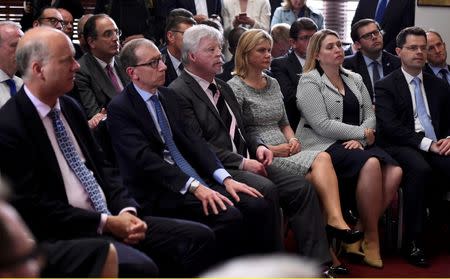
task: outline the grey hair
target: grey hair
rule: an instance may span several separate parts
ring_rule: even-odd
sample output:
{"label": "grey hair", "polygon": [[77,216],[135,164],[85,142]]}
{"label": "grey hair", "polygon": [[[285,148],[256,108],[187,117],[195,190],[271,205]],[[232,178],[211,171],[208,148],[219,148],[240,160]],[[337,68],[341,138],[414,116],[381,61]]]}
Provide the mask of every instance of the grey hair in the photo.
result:
{"label": "grey hair", "polygon": [[[26,44],[16,50],[16,61],[18,70],[23,74],[23,78],[25,79],[29,77],[29,67],[32,61],[37,61],[41,63],[49,59],[50,54],[48,48],[48,42],[39,41],[36,37],[36,39],[31,40]],[[51,27],[46,27],[49,28]]]}
{"label": "grey hair", "polygon": [[199,48],[200,41],[205,38],[210,38],[218,41],[220,45],[223,45],[223,35],[216,29],[210,26],[201,24],[192,27],[186,30],[183,37],[183,42],[181,62],[185,65],[189,65],[189,53],[194,52]]}
{"label": "grey hair", "polygon": [[142,46],[148,46],[157,49],[156,45],[150,40],[143,38],[137,38],[139,39],[134,39],[125,44],[125,45],[122,49],[119,55],[119,59],[121,63],[123,69],[125,72],[127,68],[136,65],[138,62],[138,58],[136,55],[136,49]]}
{"label": "grey hair", "polygon": [[[0,30],[4,27],[11,27],[15,28],[19,30],[21,30],[22,27],[21,26],[19,23],[12,21],[0,21]],[[2,41],[1,32],[0,33],[0,46],[3,42]]]}

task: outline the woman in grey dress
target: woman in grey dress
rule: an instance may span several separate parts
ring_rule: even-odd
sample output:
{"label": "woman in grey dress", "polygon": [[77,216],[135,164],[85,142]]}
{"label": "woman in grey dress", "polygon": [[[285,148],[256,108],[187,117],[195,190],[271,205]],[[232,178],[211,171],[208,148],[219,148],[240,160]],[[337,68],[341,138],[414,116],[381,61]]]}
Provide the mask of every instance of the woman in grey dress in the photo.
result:
{"label": "woman in grey dress", "polygon": [[328,225],[327,232],[331,234],[337,230],[346,231],[354,237],[349,242],[357,241],[362,235],[358,232],[352,231],[344,220],[341,211],[337,177],[329,155],[325,152],[311,150],[307,151],[301,150],[301,145],[290,126],[286,114],[279,85],[277,81],[263,72],[270,66],[272,41],[271,37],[264,30],[248,30],[240,37],[235,56],[235,76],[228,82],[233,90],[242,109],[247,133],[256,134],[263,139],[274,155],[273,164],[288,171],[293,174],[303,175],[314,185],[324,209],[324,214]]}

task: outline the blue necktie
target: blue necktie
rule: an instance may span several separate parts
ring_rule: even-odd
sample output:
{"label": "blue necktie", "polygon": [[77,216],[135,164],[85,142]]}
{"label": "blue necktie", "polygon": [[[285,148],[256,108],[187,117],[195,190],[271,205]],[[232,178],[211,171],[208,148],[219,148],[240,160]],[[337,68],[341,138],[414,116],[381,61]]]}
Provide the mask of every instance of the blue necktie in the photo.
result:
{"label": "blue necktie", "polygon": [[149,99],[153,102],[157,116],[158,122],[165,141],[166,146],[168,149],[173,159],[176,164],[184,173],[197,180],[203,185],[207,186],[206,185],[194,169],[186,160],[180,152],[177,147],[173,139],[171,131],[167,120],[164,115],[161,104],[159,100],[157,95],[154,95]]}
{"label": "blue necktie", "polygon": [[50,111],[48,115],[52,121],[58,144],[68,164],[83,185],[96,211],[100,213],[111,215],[111,214],[107,208],[106,202],[103,197],[100,191],[100,187],[92,173],[85,165],[78,154],[72,141],[69,137],[59,115],[60,111],[55,108]]}
{"label": "blue necktie", "polygon": [[416,103],[416,109],[419,119],[420,122],[425,131],[425,136],[435,141],[437,140],[435,132],[430,118],[428,115],[425,104],[422,94],[420,85],[421,81],[418,77],[415,77],[412,81],[415,87],[414,91]]}
{"label": "blue necktie", "polygon": [[449,84],[449,82],[447,78],[448,70],[446,69],[442,69],[438,72],[441,74],[441,78],[448,84]]}
{"label": "blue necktie", "polygon": [[10,93],[11,97],[15,96],[17,92],[16,89],[16,85],[13,79],[7,79],[9,80],[5,80],[5,83],[9,86],[10,90]]}
{"label": "blue necktie", "polygon": [[378,8],[376,12],[375,19],[380,25],[382,21],[385,11],[387,4],[387,0],[381,0],[379,3],[379,4]]}

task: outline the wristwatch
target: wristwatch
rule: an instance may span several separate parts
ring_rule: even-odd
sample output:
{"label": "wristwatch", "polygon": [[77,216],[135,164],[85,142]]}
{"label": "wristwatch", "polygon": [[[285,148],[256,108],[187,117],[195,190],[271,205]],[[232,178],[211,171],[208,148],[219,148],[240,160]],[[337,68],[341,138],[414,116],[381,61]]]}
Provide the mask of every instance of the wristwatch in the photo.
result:
{"label": "wristwatch", "polygon": [[197,180],[193,180],[190,184],[188,191],[193,194],[194,194],[197,189],[200,185],[200,182]]}

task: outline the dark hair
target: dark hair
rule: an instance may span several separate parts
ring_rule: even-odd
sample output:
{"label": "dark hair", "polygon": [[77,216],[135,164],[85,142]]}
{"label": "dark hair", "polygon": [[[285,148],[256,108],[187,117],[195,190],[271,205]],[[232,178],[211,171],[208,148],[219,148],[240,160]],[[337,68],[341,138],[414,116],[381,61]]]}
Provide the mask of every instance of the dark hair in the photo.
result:
{"label": "dark hair", "polygon": [[289,33],[290,38],[295,39],[297,39],[300,32],[304,30],[311,31],[315,31],[319,30],[317,25],[312,19],[304,17],[300,17],[302,18],[299,18],[291,25]]}
{"label": "dark hair", "polygon": [[50,6],[47,5],[43,7],[39,10],[38,11],[35,15],[36,16],[32,19],[35,20],[39,20],[47,9],[53,9],[57,10],[57,8]]}
{"label": "dark hair", "polygon": [[189,17],[179,16],[175,16],[177,17],[172,17],[171,19],[167,21],[166,26],[165,33],[167,36],[167,32],[172,30],[178,27],[179,24],[185,24],[196,25],[196,21],[193,18]]}
{"label": "dark hair", "polygon": [[229,48],[230,52],[234,55],[237,46],[240,38],[245,31],[247,31],[247,29],[243,27],[239,26],[235,28],[234,28],[229,32],[228,37]]}
{"label": "dark hair", "polygon": [[350,33],[353,42],[359,41],[360,38],[358,32],[360,28],[370,24],[372,23],[376,25],[379,31],[381,29],[377,21],[374,20],[369,18],[364,18],[366,19],[362,19],[353,24],[351,28],[351,35]]}
{"label": "dark hair", "polygon": [[413,26],[412,27],[408,27],[400,31],[396,38],[396,41],[397,47],[402,48],[406,42],[406,40],[407,36],[411,35],[418,36],[423,36],[427,41],[426,33],[422,28]]}
{"label": "dark hair", "polygon": [[216,29],[223,34],[223,27],[222,27],[220,22],[216,20],[209,18],[199,23],[202,24],[207,25]]}
{"label": "dark hair", "polygon": [[95,39],[97,38],[98,34],[97,35],[96,24],[97,20],[103,18],[111,18],[107,15],[102,13],[103,14],[98,14],[94,15],[87,20],[84,26],[83,32],[83,36],[86,43],[86,47],[89,51],[90,47],[88,41],[88,39],[89,37]]}
{"label": "dark hair", "polygon": [[182,17],[193,18],[194,16],[190,11],[183,8],[178,8],[171,10],[168,15],[166,19],[166,24],[171,20],[176,17]]}

